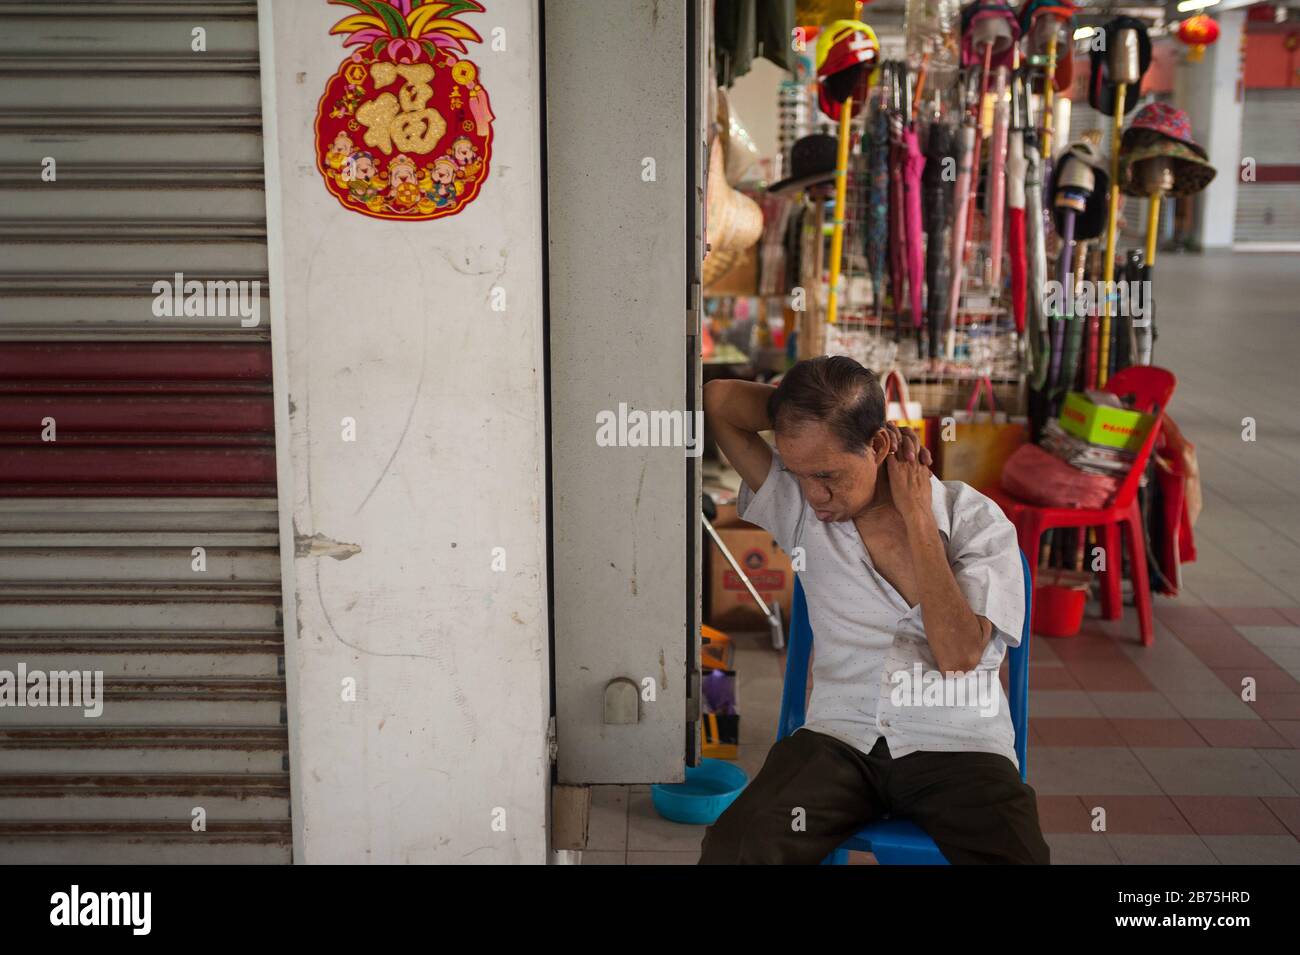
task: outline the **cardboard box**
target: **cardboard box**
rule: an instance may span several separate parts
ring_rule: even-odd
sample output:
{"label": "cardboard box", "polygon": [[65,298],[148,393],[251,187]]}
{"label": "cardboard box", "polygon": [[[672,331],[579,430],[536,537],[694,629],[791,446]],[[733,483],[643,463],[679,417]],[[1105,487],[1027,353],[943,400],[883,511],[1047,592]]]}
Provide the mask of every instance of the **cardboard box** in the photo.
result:
{"label": "cardboard box", "polygon": [[[783,621],[789,622],[794,578],[790,560],[768,532],[737,517],[735,504],[719,504],[714,528],[768,605],[775,599],[782,605]],[[708,543],[710,614],[708,623],[723,629],[764,629],[768,624],[744,584],[710,537]]]}
{"label": "cardboard box", "polygon": [[1155,419],[1152,415],[1092,403],[1083,393],[1070,392],[1065,399],[1059,418],[1060,427],[1068,433],[1088,443],[1133,452],[1139,451],[1145,438]]}

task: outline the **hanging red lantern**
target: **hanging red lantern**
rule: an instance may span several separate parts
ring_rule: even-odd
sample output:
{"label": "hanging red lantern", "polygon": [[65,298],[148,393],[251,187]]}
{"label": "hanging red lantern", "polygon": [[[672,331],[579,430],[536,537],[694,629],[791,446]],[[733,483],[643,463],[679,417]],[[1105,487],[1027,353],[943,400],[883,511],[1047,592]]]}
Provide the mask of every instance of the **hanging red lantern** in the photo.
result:
{"label": "hanging red lantern", "polygon": [[1219,37],[1220,28],[1215,20],[1204,14],[1198,14],[1180,23],[1176,34],[1179,40],[1190,47],[1188,58],[1190,62],[1199,62],[1203,57],[1206,47],[1213,44]]}

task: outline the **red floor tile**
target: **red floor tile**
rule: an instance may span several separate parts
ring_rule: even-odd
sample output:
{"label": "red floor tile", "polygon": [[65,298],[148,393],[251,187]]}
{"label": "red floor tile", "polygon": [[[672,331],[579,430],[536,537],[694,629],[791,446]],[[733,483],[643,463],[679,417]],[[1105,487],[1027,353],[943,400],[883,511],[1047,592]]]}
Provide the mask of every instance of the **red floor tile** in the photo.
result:
{"label": "red floor tile", "polygon": [[1155,689],[1138,668],[1126,658],[1113,661],[1067,660],[1066,665],[1072,675],[1085,690],[1101,692],[1110,691],[1139,692],[1151,691]]}
{"label": "red floor tile", "polygon": [[1173,802],[1198,835],[1287,835],[1286,827],[1260,798],[1246,796],[1173,796]]}
{"label": "red floor tile", "polygon": [[1105,718],[1059,717],[1045,717],[1036,719],[1031,717],[1030,723],[1036,730],[1040,744],[1047,746],[1077,746],[1110,747],[1124,746],[1125,742]]}
{"label": "red floor tile", "polygon": [[1037,802],[1040,826],[1044,833],[1091,833],[1091,817],[1077,795],[1037,795]]}
{"label": "red floor tile", "polygon": [[1268,693],[1300,693],[1300,684],[1287,672],[1274,664],[1247,668],[1232,668],[1214,667],[1214,672],[1227,686],[1239,695],[1243,686],[1242,680],[1249,677],[1254,679],[1257,694]]}
{"label": "red floor tile", "polygon": [[1149,718],[1111,718],[1110,721],[1123,741],[1129,746],[1170,747],[1203,747],[1207,745],[1205,740],[1188,721],[1181,719]]}
{"label": "red floor tile", "polygon": [[1090,632],[1086,628],[1074,637],[1056,639],[1052,641],[1052,647],[1058,658],[1064,662],[1075,661],[1094,661],[1098,662],[1127,661],[1127,657],[1114,636],[1099,632]]}
{"label": "red floor tile", "polygon": [[1258,716],[1266,720],[1300,720],[1300,693],[1271,693],[1261,692],[1258,699],[1254,702],[1247,703]]}
{"label": "red floor tile", "polygon": [[1095,806],[1106,809],[1106,832],[1113,834],[1192,835],[1192,828],[1168,796],[1093,796],[1085,795],[1080,797],[1090,813]]}
{"label": "red floor tile", "polygon": [[1292,834],[1300,838],[1300,797],[1263,797],[1263,802],[1278,818]]}
{"label": "red floor tile", "polygon": [[1180,625],[1192,626],[1209,624],[1220,624],[1222,619],[1211,607],[1184,605],[1173,605],[1161,603],[1157,603],[1153,610],[1155,617],[1167,626],[1176,631]]}
{"label": "red floor tile", "polygon": [[1190,723],[1196,730],[1211,746],[1218,747],[1249,748],[1289,748],[1290,744],[1281,736],[1264,719],[1254,720],[1190,719]]}
{"label": "red floor tile", "polygon": [[1224,619],[1235,625],[1288,625],[1289,621],[1277,608],[1265,607],[1215,607],[1214,610]]}
{"label": "red floor tile", "polygon": [[1182,629],[1174,631],[1175,637],[1187,647],[1192,648],[1205,646],[1212,647],[1219,646],[1225,641],[1241,641],[1246,640],[1233,626],[1222,621],[1219,625],[1212,627],[1199,627],[1192,629]]}
{"label": "red floor tile", "polygon": [[1030,666],[1029,671],[1029,685],[1031,690],[1080,690],[1079,684],[1064,666]]}
{"label": "red floor tile", "polygon": [[1280,720],[1278,721],[1269,721],[1274,730],[1278,732],[1284,739],[1286,739],[1292,748],[1300,748],[1300,720]]}
{"label": "red floor tile", "polygon": [[1257,668],[1276,667],[1276,663],[1258,648],[1239,635],[1233,634],[1205,642],[1190,642],[1180,636],[1179,638],[1201,662],[1210,667],[1252,667]]}

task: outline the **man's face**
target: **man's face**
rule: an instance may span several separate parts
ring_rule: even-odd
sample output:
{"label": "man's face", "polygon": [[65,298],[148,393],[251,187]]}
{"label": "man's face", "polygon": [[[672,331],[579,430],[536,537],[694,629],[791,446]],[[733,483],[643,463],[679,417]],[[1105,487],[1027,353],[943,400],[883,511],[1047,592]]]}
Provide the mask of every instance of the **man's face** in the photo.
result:
{"label": "man's face", "polygon": [[871,503],[875,494],[879,471],[888,452],[888,440],[883,430],[877,433],[870,446],[857,453],[845,450],[841,440],[822,424],[815,422],[798,422],[776,432],[776,445],[786,469],[798,479],[803,493],[822,522],[848,521],[863,512]]}

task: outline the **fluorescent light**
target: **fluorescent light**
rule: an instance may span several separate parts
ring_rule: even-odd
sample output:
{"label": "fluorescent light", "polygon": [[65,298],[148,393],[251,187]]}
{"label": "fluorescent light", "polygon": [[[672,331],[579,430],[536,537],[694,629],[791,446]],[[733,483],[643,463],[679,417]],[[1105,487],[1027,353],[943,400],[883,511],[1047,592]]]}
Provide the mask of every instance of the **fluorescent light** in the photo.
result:
{"label": "fluorescent light", "polygon": [[1221,0],[1182,0],[1177,5],[1177,11],[1181,13],[1208,8],[1219,4]]}
{"label": "fluorescent light", "polygon": [[1097,32],[1096,29],[1090,26],[1087,26],[1076,29],[1073,35],[1073,39],[1077,41],[1078,40],[1086,39],[1092,36]]}

